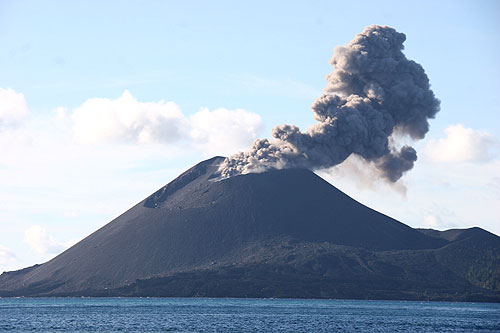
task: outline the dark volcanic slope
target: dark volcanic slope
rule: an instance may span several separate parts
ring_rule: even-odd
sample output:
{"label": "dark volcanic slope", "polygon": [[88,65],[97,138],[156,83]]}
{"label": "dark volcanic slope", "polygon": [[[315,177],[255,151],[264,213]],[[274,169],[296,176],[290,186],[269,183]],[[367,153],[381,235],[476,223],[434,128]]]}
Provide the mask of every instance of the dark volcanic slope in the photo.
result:
{"label": "dark volcanic slope", "polygon": [[[60,295],[97,294],[107,290],[116,290],[110,295],[131,294],[130,290],[118,290],[132,286],[140,291],[136,284],[154,277],[159,278],[192,272],[207,271],[225,273],[229,267],[251,267],[261,274],[261,268],[289,262],[298,267],[316,255],[311,246],[321,253],[335,253],[342,258],[351,257],[353,267],[361,265],[367,269],[364,274],[374,274],[380,267],[382,275],[392,273],[383,269],[386,261],[395,260],[395,255],[384,257],[387,253],[404,253],[402,261],[415,260],[407,253],[424,253],[449,246],[459,235],[432,233],[435,231],[418,231],[358,203],[310,171],[304,170],[284,170],[238,176],[218,181],[214,175],[222,158],[216,157],[198,164],[161,189],[82,241],[47,263],[20,271],[0,275],[0,295]],[[370,268],[374,253],[383,253],[374,266]],[[222,294],[216,296],[241,296],[246,294]],[[274,295],[259,294],[255,296],[269,297]],[[184,286],[173,285],[177,291]],[[195,296],[188,292],[180,296]]]}

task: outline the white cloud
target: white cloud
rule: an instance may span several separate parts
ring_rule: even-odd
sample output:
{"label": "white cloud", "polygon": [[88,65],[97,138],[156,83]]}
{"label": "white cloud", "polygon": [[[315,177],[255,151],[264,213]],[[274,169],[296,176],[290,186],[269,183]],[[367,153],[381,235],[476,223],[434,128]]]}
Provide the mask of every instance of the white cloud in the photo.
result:
{"label": "white cloud", "polygon": [[452,125],[445,129],[446,137],[437,140],[433,139],[429,141],[424,150],[425,157],[434,162],[487,162],[494,158],[499,146],[498,139],[489,133],[468,128],[460,124]]}
{"label": "white cloud", "polygon": [[[221,108],[211,111],[204,107],[198,112],[188,118],[175,103],[162,101],[156,102],[139,102],[127,89],[118,99],[94,98],[88,100],[75,110],[72,115],[74,138],[79,143],[157,143],[166,145],[174,143],[182,142],[199,150],[206,154],[217,154],[226,155],[248,148],[263,128],[263,123],[260,115],[240,109],[232,110]],[[67,111],[63,108],[58,108],[56,112],[60,121],[66,119]]]}
{"label": "white cloud", "polygon": [[68,116],[68,109],[65,107],[58,107],[53,111],[56,115],[56,120],[60,121],[64,121],[67,120]]}
{"label": "white cloud", "polygon": [[54,240],[54,238],[50,235],[47,232],[42,226],[34,225],[25,230],[24,241],[33,249],[40,254],[50,254],[59,253],[67,247],[65,245]]}
{"label": "white cloud", "polygon": [[424,217],[423,224],[426,228],[427,227],[435,229],[441,228],[440,227],[442,223],[442,222],[440,218],[434,215],[427,215]]}
{"label": "white cloud", "polygon": [[186,132],[186,121],[180,109],[175,103],[161,101],[154,103],[146,103],[140,102],[126,89],[118,99],[113,100],[105,98],[92,98],[88,100],[75,110],[73,114],[74,128],[74,135],[77,142],[84,143],[120,142],[141,143],[170,143],[180,140]]}
{"label": "white cloud", "polygon": [[5,265],[15,261],[16,257],[14,253],[8,248],[2,245],[0,245],[0,265]]}
{"label": "white cloud", "polygon": [[200,149],[210,154],[227,155],[246,149],[256,139],[263,128],[263,123],[261,117],[257,114],[240,109],[232,110],[221,108],[211,111],[207,108],[203,108],[198,112],[190,117],[190,136],[195,146]]}
{"label": "white cloud", "polygon": [[398,180],[396,183],[387,182],[380,173],[380,170],[376,168],[374,164],[366,161],[357,155],[352,154],[342,163],[330,168],[317,171],[316,173],[322,177],[339,186],[347,186],[356,190],[365,190],[377,191],[382,188],[391,190],[405,197],[407,189],[403,179]]}
{"label": "white cloud", "polygon": [[429,228],[439,230],[446,230],[450,229],[455,228],[458,226],[452,222],[454,221],[447,220],[450,218],[448,216],[446,220],[444,220],[439,214],[439,212],[435,212],[437,213],[429,214],[425,215],[422,222],[420,227],[423,228]]}
{"label": "white cloud", "polygon": [[12,89],[6,89],[0,88],[0,130],[14,126],[18,125],[25,118],[29,112],[28,106],[23,94],[22,93],[18,93]]}

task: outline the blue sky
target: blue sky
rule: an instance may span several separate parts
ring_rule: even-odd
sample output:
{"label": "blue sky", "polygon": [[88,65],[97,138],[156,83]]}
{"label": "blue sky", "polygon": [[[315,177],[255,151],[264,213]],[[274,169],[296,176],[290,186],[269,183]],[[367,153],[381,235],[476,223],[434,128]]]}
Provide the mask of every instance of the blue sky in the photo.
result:
{"label": "blue sky", "polygon": [[[0,113],[0,270],[19,268],[46,260],[103,225],[195,163],[214,154],[229,154],[248,147],[255,138],[268,137],[273,126],[284,123],[295,124],[304,129],[315,122],[310,107],[326,85],[325,76],[333,70],[329,63],[334,47],[345,44],[370,24],[388,25],[406,34],[405,55],[423,65],[442,106],[426,138],[415,145],[420,157],[415,168],[393,187],[356,171],[356,160],[344,168],[318,172],[326,179],[362,202],[415,227],[449,228],[479,226],[500,235],[500,222],[496,209],[500,204],[499,120],[500,84],[500,5],[498,1],[383,2],[291,1],[213,2],[149,1],[0,1],[0,90],[0,105],[15,105],[15,113]],[[153,126],[152,131],[136,137],[126,125],[114,123],[125,113],[129,123]],[[162,123],[147,123],[161,111],[173,115]],[[158,134],[155,129],[169,129],[168,135]]]}

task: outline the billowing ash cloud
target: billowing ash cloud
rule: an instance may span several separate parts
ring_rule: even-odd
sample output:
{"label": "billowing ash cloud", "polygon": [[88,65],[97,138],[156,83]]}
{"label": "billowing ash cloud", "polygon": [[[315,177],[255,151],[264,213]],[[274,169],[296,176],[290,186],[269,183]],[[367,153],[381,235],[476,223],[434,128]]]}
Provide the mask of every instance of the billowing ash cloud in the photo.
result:
{"label": "billowing ash cloud", "polygon": [[305,132],[293,125],[279,125],[272,130],[273,140],[263,139],[255,141],[251,150],[234,155],[226,159],[220,170],[223,177],[254,172],[259,172],[272,168],[303,168],[316,169],[327,168],[341,163],[352,154],[356,154],[375,165],[386,179],[395,182],[407,171],[411,169],[417,158],[416,150],[409,146],[398,147],[394,142],[395,136],[408,135],[413,139],[422,139],[429,130],[428,119],[433,118],[439,110],[439,101],[430,89],[429,80],[422,67],[412,60],[408,60],[402,52],[406,36],[389,27],[372,25],[356,36],[348,45],[336,48],[331,63],[335,70],[327,77],[328,83],[323,94],[312,104],[312,109],[318,122]]}

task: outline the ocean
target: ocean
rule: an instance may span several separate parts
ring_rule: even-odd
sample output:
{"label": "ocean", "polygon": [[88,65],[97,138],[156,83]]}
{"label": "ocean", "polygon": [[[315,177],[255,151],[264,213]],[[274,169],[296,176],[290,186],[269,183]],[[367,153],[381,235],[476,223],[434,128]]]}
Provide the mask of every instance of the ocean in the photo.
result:
{"label": "ocean", "polygon": [[198,298],[0,298],[0,331],[73,332],[263,332],[500,332],[500,304],[476,303],[387,301],[274,299],[220,299]]}

